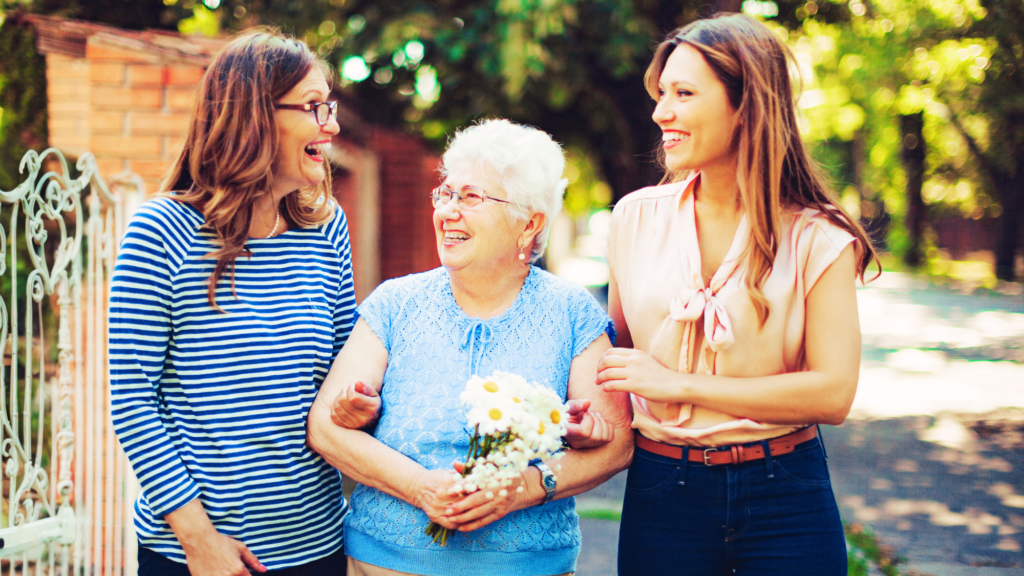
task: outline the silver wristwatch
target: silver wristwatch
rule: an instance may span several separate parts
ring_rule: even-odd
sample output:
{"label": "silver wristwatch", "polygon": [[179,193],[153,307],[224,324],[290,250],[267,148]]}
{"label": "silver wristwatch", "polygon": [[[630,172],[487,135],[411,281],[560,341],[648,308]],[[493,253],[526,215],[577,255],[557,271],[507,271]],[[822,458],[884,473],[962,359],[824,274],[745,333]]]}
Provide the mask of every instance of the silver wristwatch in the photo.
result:
{"label": "silver wristwatch", "polygon": [[541,482],[546,494],[545,497],[544,504],[549,503],[554,498],[557,484],[556,476],[546,464],[542,462],[536,462],[531,465],[536,467],[541,473]]}

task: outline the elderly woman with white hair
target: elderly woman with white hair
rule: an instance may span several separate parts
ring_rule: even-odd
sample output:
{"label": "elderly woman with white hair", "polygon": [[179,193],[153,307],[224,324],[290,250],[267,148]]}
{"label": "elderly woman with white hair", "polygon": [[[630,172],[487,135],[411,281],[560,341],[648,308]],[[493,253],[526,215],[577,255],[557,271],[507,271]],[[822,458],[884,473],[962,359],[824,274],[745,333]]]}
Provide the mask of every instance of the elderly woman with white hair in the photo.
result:
{"label": "elderly woman with white hair", "polygon": [[[608,317],[589,293],[532,265],[544,250],[551,222],[560,210],[565,184],[563,151],[546,133],[504,120],[489,120],[456,134],[442,160],[443,184],[430,194],[441,268],[385,282],[359,306],[360,319],[323,385],[308,417],[308,442],[343,474],[361,483],[352,496],[345,531],[349,576],[388,574],[512,576],[547,576],[574,573],[581,540],[573,495],[589,490],[628,466],[632,456],[631,409],[626,395],[600,392],[596,384],[597,363],[615,336]],[[469,436],[459,395],[471,375],[485,376],[497,370],[515,373],[550,387],[570,402],[569,449],[556,476],[543,462],[529,468],[521,480],[524,490],[489,499],[479,492],[464,494],[454,489],[453,465],[468,452]],[[443,548],[423,532],[430,520],[457,531]]]}

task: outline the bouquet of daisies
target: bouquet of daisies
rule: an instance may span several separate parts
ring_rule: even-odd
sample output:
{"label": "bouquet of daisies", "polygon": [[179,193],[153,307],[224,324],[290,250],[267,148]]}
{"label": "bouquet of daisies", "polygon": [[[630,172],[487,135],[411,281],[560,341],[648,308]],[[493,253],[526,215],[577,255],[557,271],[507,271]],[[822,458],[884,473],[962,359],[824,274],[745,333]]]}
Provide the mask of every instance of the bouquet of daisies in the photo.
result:
{"label": "bouquet of daisies", "polygon": [[[535,383],[529,383],[521,376],[509,373],[496,372],[485,378],[474,376],[467,382],[466,388],[460,395],[460,400],[470,407],[467,416],[469,428],[474,430],[462,474],[456,475],[457,483],[454,487],[461,492],[470,493],[483,490],[488,498],[506,497],[514,482],[534,459],[551,459],[560,457],[567,420],[566,406],[554,391]],[[434,542],[445,546],[452,531],[432,522],[425,529],[426,534],[432,536]],[[525,489],[520,485],[515,490],[521,492]]]}

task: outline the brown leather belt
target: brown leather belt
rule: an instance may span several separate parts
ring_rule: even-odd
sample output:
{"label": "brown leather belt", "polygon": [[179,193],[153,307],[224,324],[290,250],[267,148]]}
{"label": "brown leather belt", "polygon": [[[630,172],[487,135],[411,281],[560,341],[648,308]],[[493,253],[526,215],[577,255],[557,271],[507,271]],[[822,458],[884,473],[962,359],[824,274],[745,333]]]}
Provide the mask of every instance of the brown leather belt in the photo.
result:
{"label": "brown leather belt", "polygon": [[[711,466],[729,464],[737,464],[764,458],[764,450],[761,444],[752,445],[733,445],[714,448],[701,449],[697,447],[690,447],[687,461],[705,464]],[[792,433],[769,440],[768,444],[772,457],[792,453],[797,445],[813,439],[817,436],[817,426],[811,426]],[[684,451],[682,447],[658,442],[637,434],[635,438],[637,447],[649,452],[674,459],[681,459]]]}

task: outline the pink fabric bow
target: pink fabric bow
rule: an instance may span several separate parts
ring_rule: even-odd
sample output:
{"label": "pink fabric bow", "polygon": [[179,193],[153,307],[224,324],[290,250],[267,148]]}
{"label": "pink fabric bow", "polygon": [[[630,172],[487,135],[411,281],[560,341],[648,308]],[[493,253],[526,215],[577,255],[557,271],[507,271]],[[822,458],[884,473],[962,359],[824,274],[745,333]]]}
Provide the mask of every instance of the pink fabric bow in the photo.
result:
{"label": "pink fabric bow", "polygon": [[716,353],[731,346],[734,340],[731,322],[726,307],[711,291],[709,287],[696,289],[688,288],[679,291],[673,298],[670,304],[670,317],[677,322],[694,322],[704,315],[704,323],[705,339],[711,349]]}

